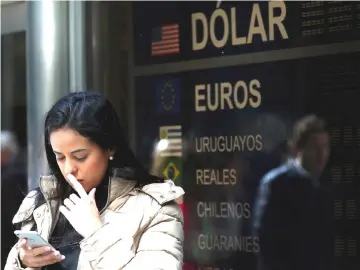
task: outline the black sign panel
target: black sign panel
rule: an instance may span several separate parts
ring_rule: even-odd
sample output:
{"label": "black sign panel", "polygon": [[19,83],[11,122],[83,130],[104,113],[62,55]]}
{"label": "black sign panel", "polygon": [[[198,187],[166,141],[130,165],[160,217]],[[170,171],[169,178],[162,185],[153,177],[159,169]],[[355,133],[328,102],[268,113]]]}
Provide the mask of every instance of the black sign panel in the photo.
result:
{"label": "black sign panel", "polygon": [[[261,64],[186,72],[179,74],[136,78],[137,151],[144,162],[148,163],[156,143],[163,139],[168,139],[173,150],[164,154],[164,163],[160,171],[165,175],[170,173],[179,179],[186,192],[184,197],[186,242],[185,251],[185,261],[199,267],[217,267],[221,269],[256,269],[256,255],[259,251],[259,240],[251,235],[251,221],[255,195],[260,178],[271,169],[279,165],[283,159],[284,147],[292,122],[300,116],[309,113],[316,113],[326,118],[330,126],[332,149],[331,159],[323,181],[325,202],[329,208],[329,213],[322,213],[326,221],[323,229],[328,231],[329,238],[324,239],[324,250],[319,253],[332,258],[331,263],[337,269],[360,269],[359,247],[360,243],[359,227],[360,223],[359,199],[360,189],[360,124],[358,116],[360,112],[358,104],[360,89],[360,63],[351,60],[360,58],[359,52],[345,55],[329,56]],[[181,138],[181,147],[177,144]]]}
{"label": "black sign panel", "polygon": [[219,56],[232,55],[297,47],[310,45],[327,44],[360,39],[360,3],[354,2],[333,1],[329,2],[320,1],[300,2],[264,1],[253,1],[249,2],[241,1],[218,2],[213,1],[205,2],[201,1],[197,2],[148,2],[134,2],[134,30],[135,64],[142,65],[198,59]]}

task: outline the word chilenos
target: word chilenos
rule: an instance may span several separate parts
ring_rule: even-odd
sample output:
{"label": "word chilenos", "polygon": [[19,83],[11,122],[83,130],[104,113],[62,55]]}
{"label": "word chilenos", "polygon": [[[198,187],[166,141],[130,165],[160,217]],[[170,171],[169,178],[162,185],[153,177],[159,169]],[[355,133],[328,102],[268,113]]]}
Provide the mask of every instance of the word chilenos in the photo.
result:
{"label": "word chilenos", "polygon": [[[259,36],[262,42],[274,41],[276,30],[280,33],[280,39],[289,39],[288,34],[284,25],[287,9],[284,1],[270,1],[265,4],[267,5],[266,9],[261,9],[259,3],[253,3],[252,6],[250,20],[245,24],[242,22],[238,24],[238,21],[247,17],[249,10],[246,9],[242,10],[235,7],[231,7],[230,12],[220,8],[216,8],[214,12],[209,16],[200,12],[191,14],[192,38],[192,50],[197,51],[202,50],[209,44],[217,48],[221,48],[227,45],[230,41],[232,46],[239,46],[253,43],[254,36]],[[239,28],[238,30],[238,25],[247,25],[247,29]],[[238,32],[242,32],[242,36],[239,36]],[[269,18],[265,23],[264,18]],[[243,13],[240,16],[238,11]],[[267,15],[263,15],[266,11]]]}

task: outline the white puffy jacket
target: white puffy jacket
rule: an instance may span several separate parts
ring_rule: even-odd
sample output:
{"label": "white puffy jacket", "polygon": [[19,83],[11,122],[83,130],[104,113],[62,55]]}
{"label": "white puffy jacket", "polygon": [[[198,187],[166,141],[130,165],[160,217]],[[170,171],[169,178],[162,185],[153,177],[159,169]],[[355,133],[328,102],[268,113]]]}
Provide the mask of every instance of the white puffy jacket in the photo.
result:
{"label": "white puffy jacket", "polygon": [[[109,183],[109,194],[105,210],[100,213],[104,225],[92,235],[82,240],[80,244],[81,250],[78,263],[78,270],[117,270],[121,269],[126,270],[153,270],[157,269],[176,270],[182,269],[183,255],[183,216],[180,208],[174,200],[185,194],[182,188],[175,186],[173,182],[169,180],[164,183],[155,183],[147,185],[140,189],[135,187],[135,182],[123,179],[112,177]],[[52,199],[56,194],[57,179],[52,176],[43,176],[40,180],[40,186],[47,202],[35,209],[35,197],[32,191],[24,200],[12,222],[22,224],[22,230],[30,230],[36,222],[39,234],[48,241],[50,232],[53,227],[53,221],[57,215],[57,211],[60,201]],[[10,252],[6,263],[5,270],[22,269],[19,261],[17,243]],[[40,268],[26,268],[30,270],[40,270]]]}

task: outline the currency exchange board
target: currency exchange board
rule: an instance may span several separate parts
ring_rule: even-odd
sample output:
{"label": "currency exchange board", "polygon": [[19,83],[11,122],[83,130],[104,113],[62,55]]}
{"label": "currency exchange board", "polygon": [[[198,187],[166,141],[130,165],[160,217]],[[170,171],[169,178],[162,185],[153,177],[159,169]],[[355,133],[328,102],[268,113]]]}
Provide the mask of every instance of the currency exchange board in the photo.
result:
{"label": "currency exchange board", "polygon": [[[162,163],[158,169],[165,178],[171,178],[185,189],[186,194],[182,200],[185,218],[185,261],[191,269],[256,269],[256,257],[260,249],[259,240],[251,234],[251,222],[255,197],[260,179],[266,172],[282,163],[285,144],[294,121],[307,113],[315,113],[324,118],[330,126],[331,146],[331,158],[323,176],[324,202],[329,212],[323,215],[329,218],[324,228],[330,237],[322,254],[329,255],[329,269],[360,269],[360,117],[360,49],[353,45],[360,40],[360,4],[353,2],[238,2],[183,2],[133,3],[134,37],[134,51],[135,73],[134,77],[136,126],[136,150],[142,161],[151,167],[154,148],[161,139],[167,139],[170,147],[161,155]],[[146,13],[146,21],[140,20]]]}

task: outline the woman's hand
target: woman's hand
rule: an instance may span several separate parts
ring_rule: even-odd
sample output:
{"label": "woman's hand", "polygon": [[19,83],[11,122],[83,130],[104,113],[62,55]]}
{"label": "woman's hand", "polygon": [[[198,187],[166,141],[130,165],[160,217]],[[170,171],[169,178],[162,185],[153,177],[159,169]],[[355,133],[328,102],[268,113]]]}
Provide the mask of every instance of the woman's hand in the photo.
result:
{"label": "woman's hand", "polygon": [[95,193],[96,189],[92,189],[88,195],[80,183],[76,179],[73,175],[69,174],[67,177],[69,183],[77,192],[80,195],[72,194],[68,198],[64,200],[64,206],[60,206],[60,211],[66,218],[71,224],[77,232],[85,238],[89,236],[97,230],[102,226],[101,217],[100,219],[99,211],[96,205],[95,198]]}
{"label": "woman's hand", "polygon": [[60,253],[47,246],[40,247],[36,248],[31,248],[27,245],[27,241],[26,240],[22,240],[19,244],[18,246],[19,250],[19,256],[21,261],[23,265],[27,267],[36,268],[41,267],[59,262],[65,259],[65,256],[61,255]]}

